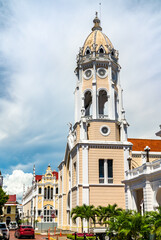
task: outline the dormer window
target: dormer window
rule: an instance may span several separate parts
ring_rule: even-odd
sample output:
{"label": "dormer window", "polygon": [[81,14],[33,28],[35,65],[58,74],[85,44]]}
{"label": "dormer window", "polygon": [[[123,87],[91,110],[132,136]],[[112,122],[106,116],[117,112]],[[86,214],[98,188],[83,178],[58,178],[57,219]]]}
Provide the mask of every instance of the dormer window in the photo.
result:
{"label": "dormer window", "polygon": [[85,53],[85,55],[87,55],[91,54],[91,51],[89,47],[87,47]]}
{"label": "dormer window", "polygon": [[98,51],[98,53],[103,54],[105,53],[105,50],[103,46],[101,45]]}

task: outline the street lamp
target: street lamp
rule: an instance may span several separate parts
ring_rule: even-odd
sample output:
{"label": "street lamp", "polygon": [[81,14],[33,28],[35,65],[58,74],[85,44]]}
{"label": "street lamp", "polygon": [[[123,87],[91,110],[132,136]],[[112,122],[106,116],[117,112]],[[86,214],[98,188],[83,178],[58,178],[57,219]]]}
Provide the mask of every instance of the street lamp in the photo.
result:
{"label": "street lamp", "polygon": [[146,153],[147,158],[147,162],[149,162],[149,155],[150,147],[148,146],[147,145],[144,149],[144,150]]}

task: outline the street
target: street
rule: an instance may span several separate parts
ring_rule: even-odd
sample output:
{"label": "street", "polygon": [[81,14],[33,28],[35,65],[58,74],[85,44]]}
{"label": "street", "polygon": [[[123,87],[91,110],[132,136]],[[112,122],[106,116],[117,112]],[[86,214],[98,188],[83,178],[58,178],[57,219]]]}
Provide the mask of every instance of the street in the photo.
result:
{"label": "street", "polygon": [[[35,239],[38,240],[45,240],[47,236],[41,235],[35,235]],[[18,239],[14,237],[14,235],[15,231],[13,230],[11,230],[10,233],[10,240],[13,240]],[[30,238],[22,238],[25,239],[32,239]]]}

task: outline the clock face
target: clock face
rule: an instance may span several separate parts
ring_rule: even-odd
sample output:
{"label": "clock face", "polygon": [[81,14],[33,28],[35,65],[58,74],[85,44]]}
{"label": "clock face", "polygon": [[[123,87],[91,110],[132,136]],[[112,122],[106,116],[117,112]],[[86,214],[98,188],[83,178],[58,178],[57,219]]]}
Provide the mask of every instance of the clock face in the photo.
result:
{"label": "clock face", "polygon": [[87,69],[86,71],[85,69],[84,75],[85,79],[90,79],[92,76],[92,70],[91,69]]}
{"label": "clock face", "polygon": [[98,68],[97,71],[98,76],[101,78],[105,78],[107,75],[107,70],[104,68]]}

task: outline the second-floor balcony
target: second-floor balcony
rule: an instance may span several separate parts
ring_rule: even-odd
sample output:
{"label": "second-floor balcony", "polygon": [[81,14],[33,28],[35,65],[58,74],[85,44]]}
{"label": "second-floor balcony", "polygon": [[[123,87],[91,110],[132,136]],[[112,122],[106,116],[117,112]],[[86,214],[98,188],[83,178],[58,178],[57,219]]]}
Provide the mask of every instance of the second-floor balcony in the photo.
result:
{"label": "second-floor balcony", "polygon": [[138,177],[142,175],[148,175],[156,172],[161,171],[161,159],[151,162],[147,162],[145,163],[141,166],[131,170],[127,171],[126,172],[126,180],[128,180]]}

